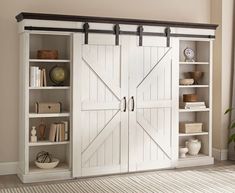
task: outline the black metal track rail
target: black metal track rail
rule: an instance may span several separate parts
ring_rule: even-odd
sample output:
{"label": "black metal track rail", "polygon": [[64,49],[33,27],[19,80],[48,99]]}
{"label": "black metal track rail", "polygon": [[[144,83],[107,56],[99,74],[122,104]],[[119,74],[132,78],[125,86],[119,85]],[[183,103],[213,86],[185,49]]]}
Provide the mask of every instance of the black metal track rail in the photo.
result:
{"label": "black metal track rail", "polygon": [[[77,32],[84,33],[84,29],[68,28],[63,28],[45,27],[26,26],[24,28],[25,30],[38,31],[45,31],[64,32]],[[183,37],[202,38],[209,38],[214,39],[215,37],[216,36],[210,35],[202,35],[186,34],[182,34],[170,33],[169,37]],[[88,33],[92,33],[107,34],[112,34],[117,35],[115,30],[104,30],[88,29]],[[142,36],[158,36],[167,37],[166,33],[145,32],[142,32]],[[139,36],[139,32],[137,31],[123,31],[119,29],[119,35],[135,35]]]}

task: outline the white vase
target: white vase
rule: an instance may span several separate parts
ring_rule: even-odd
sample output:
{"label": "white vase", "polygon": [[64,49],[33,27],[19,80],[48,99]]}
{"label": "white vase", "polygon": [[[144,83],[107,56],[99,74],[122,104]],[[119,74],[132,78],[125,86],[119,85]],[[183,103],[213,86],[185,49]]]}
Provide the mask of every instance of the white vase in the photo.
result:
{"label": "white vase", "polygon": [[186,156],[187,151],[188,153],[188,148],[186,147],[180,147],[179,150],[179,154],[180,158],[185,158]]}
{"label": "white vase", "polygon": [[201,141],[200,141],[197,139],[190,139],[190,140],[185,142],[185,144],[189,151],[188,152],[189,154],[194,156],[198,155],[199,152],[201,148]]}
{"label": "white vase", "polygon": [[31,135],[31,142],[37,142],[36,129],[36,127],[34,126],[32,126]]}

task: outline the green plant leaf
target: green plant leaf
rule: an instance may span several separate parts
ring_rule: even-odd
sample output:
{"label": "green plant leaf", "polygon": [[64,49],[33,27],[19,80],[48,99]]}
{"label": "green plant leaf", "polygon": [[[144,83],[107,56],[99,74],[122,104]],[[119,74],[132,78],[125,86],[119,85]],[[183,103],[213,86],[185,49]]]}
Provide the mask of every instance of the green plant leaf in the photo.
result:
{"label": "green plant leaf", "polygon": [[229,137],[228,143],[230,144],[232,141],[235,142],[235,133]]}
{"label": "green plant leaf", "polygon": [[229,128],[230,129],[231,129],[235,128],[235,122],[233,122]]}
{"label": "green plant leaf", "polygon": [[234,108],[230,108],[226,110],[224,114],[226,114],[232,111],[233,111]]}

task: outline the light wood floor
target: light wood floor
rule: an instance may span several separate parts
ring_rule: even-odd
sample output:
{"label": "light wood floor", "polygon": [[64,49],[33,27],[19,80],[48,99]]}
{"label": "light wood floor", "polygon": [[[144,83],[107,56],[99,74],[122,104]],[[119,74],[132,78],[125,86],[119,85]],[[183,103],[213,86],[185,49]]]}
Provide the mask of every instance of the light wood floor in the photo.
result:
{"label": "light wood floor", "polygon": [[[0,176],[0,189],[5,188],[15,187],[26,186],[33,185],[31,184],[23,184],[16,175],[8,175],[4,176]],[[195,167],[185,168],[181,169],[177,169],[174,171],[185,170],[192,170],[202,168],[216,167],[230,165],[235,164],[235,161],[219,161],[221,162],[216,161],[214,165],[205,166]],[[53,181],[55,182],[46,182],[47,184],[50,183],[58,183],[58,181]],[[62,182],[64,182],[63,180]],[[38,184],[40,184],[39,182]],[[35,183],[34,184],[35,186]]]}

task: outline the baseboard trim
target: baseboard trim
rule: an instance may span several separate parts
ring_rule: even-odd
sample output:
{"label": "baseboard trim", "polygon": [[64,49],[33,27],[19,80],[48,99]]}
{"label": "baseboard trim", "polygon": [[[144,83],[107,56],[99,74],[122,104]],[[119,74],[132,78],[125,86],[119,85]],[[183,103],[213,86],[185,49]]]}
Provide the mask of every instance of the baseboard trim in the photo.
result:
{"label": "baseboard trim", "polygon": [[16,174],[18,169],[18,162],[0,162],[0,175],[5,175]]}
{"label": "baseboard trim", "polygon": [[46,173],[48,172],[42,173],[33,173],[25,175],[21,174],[17,174],[17,175],[23,183],[28,183],[43,182],[59,180],[64,180],[73,179],[71,171],[56,171],[58,172],[54,172]]}
{"label": "baseboard trim", "polygon": [[228,149],[222,149],[212,148],[212,154],[216,161],[217,160],[221,161],[228,160]]}

